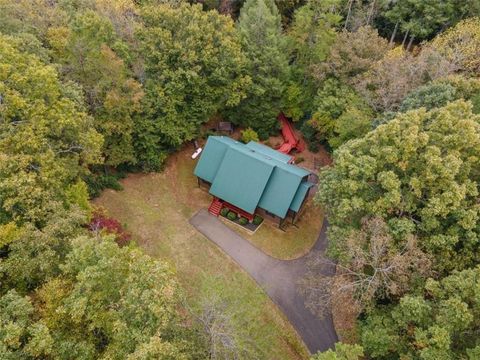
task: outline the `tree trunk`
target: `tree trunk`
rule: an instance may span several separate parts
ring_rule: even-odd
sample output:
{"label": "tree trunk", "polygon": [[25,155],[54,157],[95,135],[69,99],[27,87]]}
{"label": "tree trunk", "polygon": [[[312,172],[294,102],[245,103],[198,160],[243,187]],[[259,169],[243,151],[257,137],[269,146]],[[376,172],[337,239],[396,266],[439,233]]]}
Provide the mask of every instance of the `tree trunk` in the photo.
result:
{"label": "tree trunk", "polygon": [[405,34],[404,38],[402,42],[402,47],[404,47],[409,34],[409,28]]}
{"label": "tree trunk", "polygon": [[399,24],[399,22],[398,20],[395,26],[394,30],[391,36],[389,44],[391,46],[393,43],[394,39],[395,39]]}
{"label": "tree trunk", "polygon": [[349,0],[348,5],[348,11],[344,25],[344,31],[347,27],[347,26],[351,13],[351,11],[354,0]]}
{"label": "tree trunk", "polygon": [[415,37],[413,34],[410,38],[410,40],[407,47],[407,51],[409,51],[411,47]]}
{"label": "tree trunk", "polygon": [[373,0],[370,8],[369,11],[367,18],[366,26],[367,25],[369,25],[374,13],[376,2],[376,0]]}

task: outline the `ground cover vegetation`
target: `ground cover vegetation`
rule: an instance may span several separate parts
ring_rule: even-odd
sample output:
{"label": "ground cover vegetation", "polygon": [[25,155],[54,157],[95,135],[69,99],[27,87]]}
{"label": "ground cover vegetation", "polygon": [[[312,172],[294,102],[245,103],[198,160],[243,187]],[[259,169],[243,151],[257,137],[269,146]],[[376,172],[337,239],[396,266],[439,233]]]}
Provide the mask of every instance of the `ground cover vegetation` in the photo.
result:
{"label": "ground cover vegetation", "polygon": [[[188,221],[201,207],[206,208],[211,201],[209,194],[198,186],[193,171],[195,163],[191,158],[191,148],[187,147],[169,158],[163,172],[158,174],[133,174],[123,180],[124,191],[107,190],[98,198],[94,200],[94,204],[104,207],[111,216],[128,225],[127,230],[135,236],[135,240],[149,255],[167,262],[176,269],[178,280],[185,293],[184,305],[196,323],[202,326],[201,338],[209,344],[210,351],[217,354],[214,358],[231,359],[237,351],[243,354],[240,358],[249,359],[253,358],[279,360],[308,358],[306,351],[291,326],[268,297],[246,273],[239,271],[238,266],[226,255],[193,227],[188,225]],[[226,208],[225,215],[230,212]]]}
{"label": "ground cover vegetation", "polygon": [[[313,150],[323,145],[333,152],[334,164],[321,172],[317,200],[324,208],[330,221],[328,256],[339,264],[336,278],[314,276],[316,267],[329,260],[320,255],[312,256],[311,272],[302,285],[313,311],[322,313],[340,291],[350,292],[359,307],[354,345],[338,343],[334,350],[316,355],[316,359],[355,359],[362,356],[374,359],[475,359],[480,356],[479,273],[480,236],[478,199],[480,166],[480,1],[363,0],[191,0],[57,0],[0,0],[0,352],[10,359],[132,358],[191,359],[265,358],[270,346],[252,346],[251,333],[258,344],[264,341],[258,328],[247,330],[237,320],[244,315],[227,310],[236,296],[217,297],[218,283],[208,278],[200,291],[207,300],[186,306],[181,297],[188,291],[166,258],[154,259],[135,246],[130,234],[119,222],[91,208],[88,198],[99,195],[106,186],[121,189],[118,180],[128,171],[161,171],[169,155],[200,134],[202,124],[219,115],[244,128],[244,141],[266,138],[278,132],[277,114],[282,110],[294,121]],[[212,332],[214,320],[222,321],[223,338]],[[215,318],[207,318],[205,311],[214,311]]]}

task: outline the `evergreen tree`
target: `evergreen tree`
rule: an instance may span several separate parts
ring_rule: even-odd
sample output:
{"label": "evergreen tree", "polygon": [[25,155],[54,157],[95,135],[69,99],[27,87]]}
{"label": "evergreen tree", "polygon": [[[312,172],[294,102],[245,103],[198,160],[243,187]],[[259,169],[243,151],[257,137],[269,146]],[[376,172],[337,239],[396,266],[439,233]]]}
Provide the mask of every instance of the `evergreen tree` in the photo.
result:
{"label": "evergreen tree", "polygon": [[289,75],[288,63],[285,48],[285,43],[282,37],[280,16],[273,0],[247,0],[242,8],[238,24],[238,29],[241,39],[243,49],[248,59],[248,69],[253,82],[248,90],[246,98],[241,101],[239,105],[227,112],[233,122],[252,128],[259,134],[260,138],[265,138],[277,127],[276,117],[282,109],[283,101],[283,95]]}
{"label": "evergreen tree", "polygon": [[334,42],[336,36],[335,27],[342,18],[333,11],[338,4],[338,0],[321,1],[315,0],[311,0],[295,12],[294,20],[288,32],[288,41],[290,56],[292,59],[292,65],[291,78],[289,83],[284,106],[284,113],[295,120],[302,119],[304,115],[312,112],[312,101],[318,88],[318,74],[329,52],[331,46]]}

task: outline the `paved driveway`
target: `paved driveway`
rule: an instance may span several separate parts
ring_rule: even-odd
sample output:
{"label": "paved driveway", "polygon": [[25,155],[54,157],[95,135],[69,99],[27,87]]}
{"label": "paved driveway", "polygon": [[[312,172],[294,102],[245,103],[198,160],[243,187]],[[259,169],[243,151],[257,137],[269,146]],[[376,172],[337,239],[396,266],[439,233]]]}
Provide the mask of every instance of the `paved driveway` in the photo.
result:
{"label": "paved driveway", "polygon": [[[337,339],[331,316],[327,316],[321,319],[312,314],[304,305],[304,300],[297,290],[297,284],[306,272],[306,256],[293,260],[278,260],[267,255],[257,248],[204,209],[202,209],[190,219],[190,223],[200,232],[216,244],[226,253],[230,256],[263,287],[274,302],[280,307],[306,344],[311,353],[322,351],[332,348]],[[329,223],[325,220],[317,241],[312,251],[324,251],[326,246],[326,229]],[[332,274],[333,268],[327,268],[323,270],[328,274]]]}

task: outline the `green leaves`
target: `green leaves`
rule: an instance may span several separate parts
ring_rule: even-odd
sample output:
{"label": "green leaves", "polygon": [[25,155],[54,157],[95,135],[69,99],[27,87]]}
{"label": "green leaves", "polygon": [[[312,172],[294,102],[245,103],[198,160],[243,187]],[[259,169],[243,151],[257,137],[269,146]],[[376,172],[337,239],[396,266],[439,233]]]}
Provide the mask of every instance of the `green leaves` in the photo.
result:
{"label": "green leaves", "polygon": [[244,88],[248,85],[250,80],[244,73],[245,59],[241,51],[239,41],[232,22],[229,18],[220,15],[215,11],[203,12],[199,5],[183,4],[175,8],[168,5],[146,6],[142,11],[143,26],[138,32],[145,61],[145,74],[146,72],[144,111],[136,129],[135,142],[140,161],[145,168],[155,169],[158,165],[158,153],[178,147],[184,142],[192,139],[197,135],[200,125],[204,123],[214,114],[226,105],[234,106],[244,97]]}
{"label": "green leaves", "polygon": [[372,111],[358,95],[353,90],[353,89],[334,78],[330,78],[324,81],[315,98],[314,103],[316,110],[309,122],[318,131],[320,139],[328,142],[332,148],[337,148],[343,143],[351,139],[359,138],[368,132],[371,128],[371,121]]}
{"label": "green leaves", "polygon": [[344,343],[339,342],[335,344],[335,350],[328,350],[324,352],[318,354],[311,359],[313,360],[358,360],[364,357],[364,353],[363,348],[359,345],[344,344]]}
{"label": "green leaves", "polygon": [[0,47],[0,92],[3,96],[0,129],[0,193],[2,200],[1,205],[8,216],[18,221],[32,221],[41,224],[52,210],[53,201],[62,201],[62,189],[86,170],[86,166],[100,161],[100,149],[103,139],[93,128],[92,119],[85,113],[79,110],[74,102],[63,96],[63,88],[53,67],[44,65],[35,56],[20,52],[16,47],[16,42],[3,35]]}
{"label": "green leaves", "polygon": [[29,297],[20,297],[15,290],[11,290],[4,295],[0,297],[0,350],[3,356],[9,359],[26,358],[37,358],[49,356],[51,354],[54,342],[48,329],[42,321],[34,322],[33,317],[34,310]]}
{"label": "green leaves", "polygon": [[247,72],[252,80],[252,84],[247,88],[246,97],[235,107],[225,112],[229,119],[236,123],[254,129],[261,139],[267,137],[277,126],[277,115],[282,109],[283,94],[286,89],[286,85],[289,78],[289,72],[284,39],[281,34],[280,16],[274,2],[262,0],[247,0],[242,8],[238,22],[237,29],[241,41],[242,49],[247,59]]}
{"label": "green leaves", "polygon": [[[397,118],[369,133],[365,137],[346,144],[335,153],[335,167],[322,172],[317,199],[330,210],[330,223],[348,229],[365,216],[379,215],[389,222],[396,219],[412,220],[417,225],[415,230],[420,236],[419,245],[429,253],[437,254],[436,265],[439,270],[461,269],[474,263],[475,253],[480,245],[470,234],[477,234],[478,228],[472,224],[479,215],[476,202],[479,170],[480,131],[479,120],[472,113],[468,103],[458,101],[440,109],[427,112],[420,110],[399,114]],[[330,238],[334,242],[343,240]]]}
{"label": "green leaves", "polygon": [[398,304],[390,308],[379,308],[369,316],[367,320],[363,321],[361,326],[362,342],[368,355],[374,358],[383,358],[394,354],[401,357],[427,359],[442,359],[465,358],[466,354],[474,354],[478,339],[476,332],[478,328],[477,316],[480,304],[478,300],[479,289],[480,267],[457,272],[439,281],[429,279],[425,286],[423,295],[408,295],[403,297]]}
{"label": "green leaves", "polygon": [[[93,10],[86,10],[75,14],[68,28],[55,28],[50,31],[49,42],[53,49],[54,60],[62,64],[62,72],[66,79],[75,81],[82,86],[89,112],[93,115],[95,128],[104,136],[103,152],[105,164],[115,166],[125,163],[135,164],[136,160],[132,142],[132,137],[134,129],[134,115],[140,111],[140,102],[143,96],[141,85],[131,77],[130,71],[120,55],[129,60],[129,47],[122,41],[114,30],[113,23],[106,17]],[[114,48],[119,50],[119,55],[115,52]]]}

